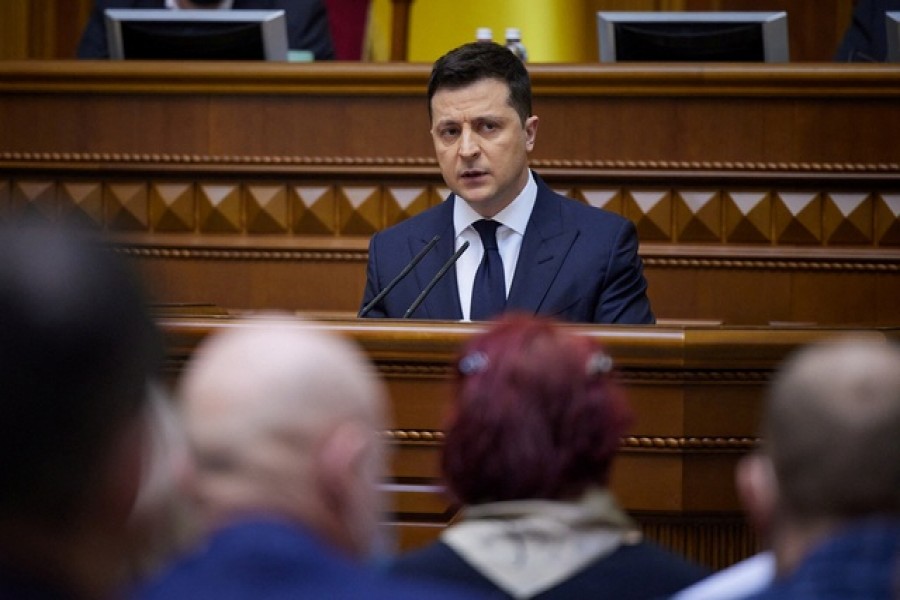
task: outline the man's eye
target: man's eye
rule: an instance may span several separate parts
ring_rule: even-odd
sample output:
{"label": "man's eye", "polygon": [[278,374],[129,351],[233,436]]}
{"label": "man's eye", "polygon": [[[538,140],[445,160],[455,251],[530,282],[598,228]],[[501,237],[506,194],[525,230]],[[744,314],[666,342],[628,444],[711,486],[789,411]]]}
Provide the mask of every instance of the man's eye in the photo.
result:
{"label": "man's eye", "polygon": [[459,136],[459,128],[446,128],[439,131],[442,138],[451,138]]}

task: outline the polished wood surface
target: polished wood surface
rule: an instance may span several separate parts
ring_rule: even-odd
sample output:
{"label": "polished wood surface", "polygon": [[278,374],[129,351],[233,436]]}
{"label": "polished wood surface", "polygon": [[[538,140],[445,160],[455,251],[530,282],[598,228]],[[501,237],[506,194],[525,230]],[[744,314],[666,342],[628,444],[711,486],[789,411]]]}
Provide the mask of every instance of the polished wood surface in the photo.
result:
{"label": "polished wood surface", "polygon": [[[230,309],[334,310],[355,313],[362,295],[367,243],[371,234],[440,202],[447,192],[433,156],[424,97],[428,68],[423,65],[286,65],[53,62],[0,62],[0,218],[29,211],[98,228],[141,265],[161,303],[211,303]],[[638,230],[653,305],[658,318],[763,325],[772,322],[885,325],[900,323],[900,120],[900,68],[888,65],[672,66],[532,65],[536,111],[542,119],[532,165],[550,185],[572,197],[631,218]]]}
{"label": "polished wood surface", "polygon": [[[733,484],[733,471],[738,457],[755,447],[761,401],[771,374],[788,354],[804,344],[838,335],[860,335],[900,341],[900,328],[867,329],[794,327],[732,328],[692,325],[625,327],[569,326],[574,332],[599,339],[610,352],[637,415],[637,423],[623,442],[611,486],[623,505],[639,521],[648,536],[713,567],[722,567],[756,552],[758,541],[745,521]],[[385,434],[395,453],[385,490],[392,494],[394,511],[392,522],[402,549],[430,542],[453,517],[456,510],[442,493],[437,461],[441,443],[444,412],[451,393],[454,361],[461,345],[486,325],[469,323],[340,319],[324,315],[306,314],[313,326],[348,337],[361,345],[388,384],[393,425]],[[167,341],[170,377],[176,380],[200,339],[235,325],[237,315],[189,316],[198,309],[188,307],[179,318],[171,313],[160,320]]]}

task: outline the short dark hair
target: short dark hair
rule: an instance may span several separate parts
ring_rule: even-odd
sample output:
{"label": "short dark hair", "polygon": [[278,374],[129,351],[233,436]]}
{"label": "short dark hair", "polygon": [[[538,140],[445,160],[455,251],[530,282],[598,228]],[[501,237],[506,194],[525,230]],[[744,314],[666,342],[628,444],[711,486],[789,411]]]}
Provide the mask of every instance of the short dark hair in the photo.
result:
{"label": "short dark hair", "polygon": [[161,341],[146,309],[143,292],[134,276],[115,252],[77,232],[45,224],[7,223],[0,226],[0,519],[23,519],[63,527],[71,525],[88,498],[115,436],[136,419],[145,405],[149,379],[155,375],[161,362]]}
{"label": "short dark hair", "polygon": [[607,486],[611,465],[623,435],[634,419],[622,390],[612,376],[612,362],[601,345],[589,337],[578,335],[541,316],[505,316],[486,332],[473,338],[462,351],[456,390],[448,419],[442,462],[443,473],[448,489],[462,504],[524,499],[575,499],[593,485]]}
{"label": "short dark hair", "polygon": [[448,52],[435,62],[429,79],[427,95],[429,118],[432,117],[431,101],[436,92],[441,89],[454,89],[463,87],[484,79],[495,79],[506,83],[509,89],[508,103],[516,110],[523,124],[532,114],[532,95],[529,75],[522,61],[514,54],[502,45],[492,42],[471,42]]}

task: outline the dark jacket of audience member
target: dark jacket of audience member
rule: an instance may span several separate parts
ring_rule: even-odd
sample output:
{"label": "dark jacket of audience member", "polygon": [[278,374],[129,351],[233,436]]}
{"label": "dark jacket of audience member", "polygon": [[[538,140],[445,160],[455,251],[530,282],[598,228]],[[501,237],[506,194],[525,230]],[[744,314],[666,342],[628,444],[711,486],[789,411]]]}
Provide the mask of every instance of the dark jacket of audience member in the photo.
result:
{"label": "dark jacket of audience member", "polygon": [[540,318],[517,316],[507,317],[468,344],[460,357],[456,394],[451,409],[441,464],[449,491],[464,506],[461,520],[447,529],[438,542],[399,558],[392,568],[405,575],[459,582],[496,597],[559,599],[584,598],[654,598],[673,593],[707,575],[706,570],[642,538],[639,529],[621,509],[607,488],[610,470],[620,439],[634,418],[622,391],[611,378],[612,360],[597,343]]}
{"label": "dark jacket of audience member", "polygon": [[[232,9],[253,9],[257,10],[284,9],[287,23],[288,47],[294,50],[311,50],[316,60],[334,59],[334,52],[326,10],[322,0],[234,0]],[[158,9],[165,8],[165,0],[96,0],[77,51],[78,58],[89,59],[98,59],[109,58],[104,12],[107,8],[125,8]]]}

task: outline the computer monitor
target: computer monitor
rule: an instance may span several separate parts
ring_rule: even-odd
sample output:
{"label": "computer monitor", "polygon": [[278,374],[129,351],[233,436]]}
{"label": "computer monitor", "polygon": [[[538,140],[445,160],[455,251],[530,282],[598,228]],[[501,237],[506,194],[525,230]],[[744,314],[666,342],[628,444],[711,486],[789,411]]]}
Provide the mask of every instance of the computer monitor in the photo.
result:
{"label": "computer monitor", "polygon": [[287,31],[284,10],[230,10],[106,9],[105,14],[108,44],[111,59],[184,60],[265,60],[282,61],[288,58]]}
{"label": "computer monitor", "polygon": [[788,62],[787,12],[614,12],[597,12],[598,37],[601,62],[643,61],[648,62]]}
{"label": "computer monitor", "polygon": [[886,60],[889,62],[900,62],[900,12],[888,11],[885,15],[885,19],[887,31],[887,53]]}

